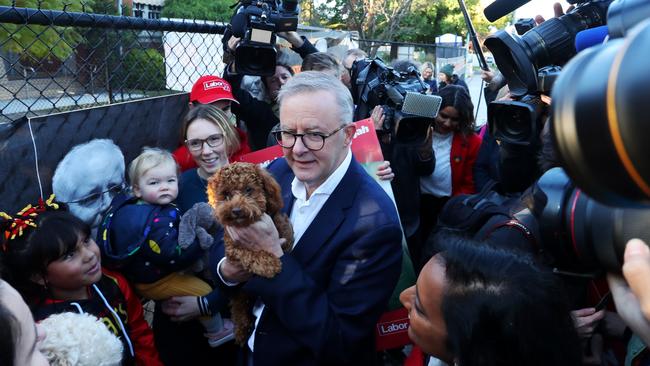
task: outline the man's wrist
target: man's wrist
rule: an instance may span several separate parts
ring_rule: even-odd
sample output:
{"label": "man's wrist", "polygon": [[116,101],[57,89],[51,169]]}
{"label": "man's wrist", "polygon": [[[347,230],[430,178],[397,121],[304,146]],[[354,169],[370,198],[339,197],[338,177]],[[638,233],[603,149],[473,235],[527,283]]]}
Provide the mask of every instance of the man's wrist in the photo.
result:
{"label": "man's wrist", "polygon": [[228,258],[224,257],[219,262],[217,266],[217,274],[220,279],[225,285],[230,287],[237,286],[240,282],[230,281],[228,275],[223,273],[222,269],[224,264],[227,259]]}

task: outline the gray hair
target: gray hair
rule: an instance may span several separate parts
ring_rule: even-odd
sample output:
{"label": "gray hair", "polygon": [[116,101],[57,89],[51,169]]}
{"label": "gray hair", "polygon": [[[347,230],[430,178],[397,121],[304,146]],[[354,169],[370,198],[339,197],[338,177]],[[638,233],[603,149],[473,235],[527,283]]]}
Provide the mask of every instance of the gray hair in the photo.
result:
{"label": "gray hair", "polygon": [[338,106],[339,118],[342,124],[353,122],[353,118],[354,104],[349,90],[340,80],[328,74],[317,71],[306,71],[299,73],[290,79],[281,89],[279,93],[278,100],[281,107],[284,100],[290,97],[307,93],[314,93],[322,91],[330,92],[335,97]]}
{"label": "gray hair", "polygon": [[73,198],[66,195],[73,192],[77,182],[71,181],[66,176],[70,171],[71,166],[80,164],[87,164],[87,157],[89,157],[104,153],[107,156],[115,156],[119,166],[119,169],[124,175],[125,167],[124,157],[119,147],[111,139],[94,139],[85,143],[74,146],[57,165],[52,181],[52,187],[53,191],[57,196],[57,200],[64,202]]}
{"label": "gray hair", "polygon": [[325,52],[317,52],[308,55],[304,58],[302,63],[301,70],[304,71],[319,71],[332,73],[336,77],[340,77],[341,73],[341,66],[339,60],[333,55],[329,53]]}

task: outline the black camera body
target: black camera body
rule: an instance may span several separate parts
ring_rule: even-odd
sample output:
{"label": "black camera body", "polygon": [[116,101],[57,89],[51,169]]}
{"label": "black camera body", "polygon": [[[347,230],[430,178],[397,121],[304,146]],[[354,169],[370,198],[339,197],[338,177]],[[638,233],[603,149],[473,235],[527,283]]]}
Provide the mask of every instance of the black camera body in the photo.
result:
{"label": "black camera body", "polygon": [[518,39],[503,30],[499,31],[485,39],[485,45],[492,53],[499,69],[506,79],[512,96],[518,97],[537,92],[538,88],[538,70],[545,66],[562,66],[576,54],[575,37],[578,32],[590,28],[606,24],[607,9],[613,0],[593,0],[591,1],[580,1],[576,8],[559,18],[553,18],[530,30]]}
{"label": "black camera body", "polygon": [[[516,39],[501,31],[485,41],[518,101],[490,105],[489,116],[492,132],[510,144],[530,145],[532,136],[538,132],[533,121],[537,113],[534,106],[524,100],[552,93],[553,107],[550,130],[557,158],[563,167],[547,171],[522,197],[537,222],[541,248],[553,259],[555,266],[575,272],[590,272],[602,270],[620,271],[625,245],[630,238],[640,238],[650,244],[650,146],[647,142],[647,117],[650,113],[650,95],[646,93],[650,72],[644,61],[650,44],[650,3],[646,0],[596,0],[580,3],[574,10],[559,18],[551,19]],[[606,24],[607,28],[601,38],[592,39],[591,46],[577,54],[575,46],[576,32]]]}
{"label": "black camera body", "polygon": [[[541,109],[540,95],[550,95],[553,83],[561,71],[561,67],[576,54],[575,41],[576,34],[580,31],[605,24],[607,11],[612,0],[594,0],[590,1],[577,1],[577,8],[560,17],[549,19],[540,25],[529,29],[521,37],[517,38],[502,30],[487,38],[485,44],[493,54],[498,67],[507,81],[510,93],[517,102],[492,102],[497,104],[488,108],[488,119],[493,136],[498,140],[519,145],[528,145],[537,140],[544,122],[540,117],[547,115]],[[517,33],[529,27],[531,23],[518,24]]]}
{"label": "black camera body", "polygon": [[231,35],[242,39],[235,50],[235,63],[237,72],[248,75],[269,76],[275,74],[276,56],[275,44],[277,32],[297,31],[299,9],[295,0],[285,0],[281,2],[274,0],[253,1],[248,0],[240,2],[231,20],[230,27],[230,33],[224,35],[224,43]]}
{"label": "black camera body", "polygon": [[404,72],[399,72],[384,64],[380,58],[356,60],[351,68],[352,92],[353,99],[357,107],[355,111],[354,119],[359,120],[369,117],[374,107],[380,105],[384,110],[384,122],[382,128],[382,133],[393,133],[399,142],[408,142],[422,140],[426,137],[427,130],[436,117],[441,104],[441,97],[432,95],[425,95],[428,87],[421,79],[418,70],[411,66]]}
{"label": "black camera body", "polygon": [[579,5],[573,10],[558,18],[553,18],[536,27],[530,28],[530,22],[517,23],[517,33],[529,28],[519,39],[502,30],[487,38],[484,44],[490,49],[501,72],[507,81],[511,95],[516,102],[496,102],[488,107],[488,118],[491,134],[499,141],[518,145],[533,146],[535,141],[539,141],[539,133],[543,126],[545,113],[541,96],[550,94],[553,83],[560,73],[563,65],[576,54],[575,37],[579,31],[605,24],[608,7],[612,0],[594,0],[590,1],[579,1]]}

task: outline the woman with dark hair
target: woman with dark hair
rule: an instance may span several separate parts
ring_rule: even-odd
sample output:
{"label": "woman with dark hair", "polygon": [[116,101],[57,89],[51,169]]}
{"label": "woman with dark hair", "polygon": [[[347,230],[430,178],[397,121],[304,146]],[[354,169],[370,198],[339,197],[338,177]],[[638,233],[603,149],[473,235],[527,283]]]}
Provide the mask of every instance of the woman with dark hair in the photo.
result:
{"label": "woman with dark hair", "polygon": [[409,312],[410,326],[408,332],[410,337],[425,353],[457,366],[572,366],[581,364],[580,346],[561,284],[552,272],[535,264],[529,256],[490,247],[480,242],[442,232],[434,238],[444,249],[428,261],[420,274],[416,285],[402,292],[400,299]]}
{"label": "woman with dark hair", "polygon": [[89,226],[67,210],[63,204],[55,202],[53,194],[49,199],[26,207],[13,216],[0,212],[0,242],[2,249],[2,262],[6,267],[6,278],[20,293],[28,304],[35,320],[40,321],[52,315],[67,312],[88,313],[100,319],[112,333],[123,342],[123,365],[161,365],[152,332],[144,318],[142,305],[126,280],[122,275],[102,267],[99,249],[91,235]]}
{"label": "woman with dark hair", "polygon": [[[439,95],[443,98],[440,110],[433,124],[432,145],[435,157],[435,167],[432,174],[420,178],[420,237],[421,243],[425,243],[437,220],[437,216],[449,197],[461,194],[474,194],[473,168],[481,143],[481,138],[474,132],[475,126],[473,112],[474,108],[469,94],[464,88],[454,85],[450,85],[439,90]],[[414,262],[418,268],[423,264],[418,258],[418,253],[411,253],[414,257]]]}

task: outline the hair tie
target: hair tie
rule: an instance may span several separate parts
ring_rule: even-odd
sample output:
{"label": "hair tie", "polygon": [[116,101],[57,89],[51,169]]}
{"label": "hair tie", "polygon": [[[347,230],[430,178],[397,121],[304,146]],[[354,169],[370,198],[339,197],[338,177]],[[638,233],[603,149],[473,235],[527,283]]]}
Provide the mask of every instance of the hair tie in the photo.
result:
{"label": "hair tie", "polygon": [[6,226],[3,235],[5,240],[2,246],[2,251],[7,252],[7,241],[12,240],[23,235],[24,232],[30,228],[37,228],[36,220],[39,214],[46,211],[52,211],[57,210],[61,207],[58,203],[54,202],[55,196],[53,193],[45,202],[41,197],[35,206],[29,204],[21,210],[13,217],[4,212],[0,212],[0,217],[11,223]]}

